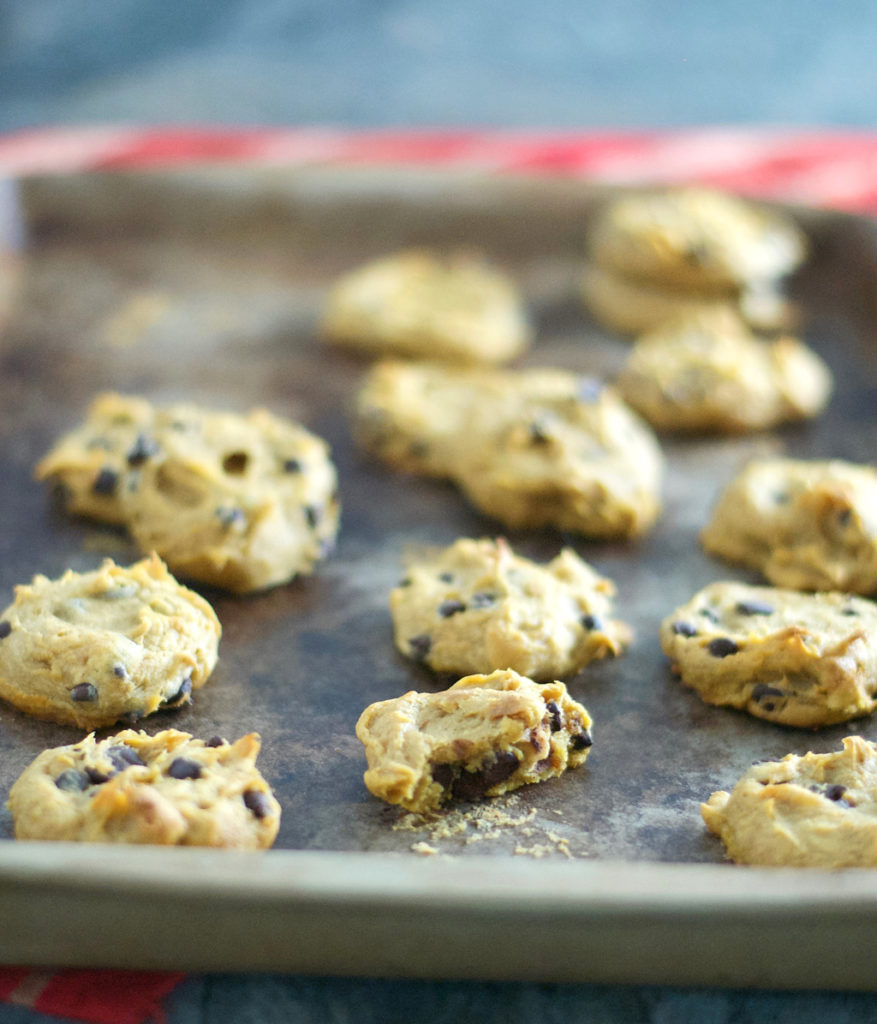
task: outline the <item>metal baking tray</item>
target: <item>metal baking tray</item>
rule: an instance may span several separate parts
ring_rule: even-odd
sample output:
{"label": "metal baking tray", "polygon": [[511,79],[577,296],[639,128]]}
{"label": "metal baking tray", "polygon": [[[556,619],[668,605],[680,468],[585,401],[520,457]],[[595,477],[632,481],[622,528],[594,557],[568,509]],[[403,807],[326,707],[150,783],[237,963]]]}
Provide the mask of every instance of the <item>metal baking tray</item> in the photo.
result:
{"label": "metal baking tray", "polygon": [[[700,587],[717,578],[755,578],[704,556],[696,538],[719,488],[749,456],[767,452],[868,461],[877,446],[877,231],[863,218],[796,210],[812,241],[812,256],[793,286],[805,312],[805,337],[831,365],[838,387],[827,413],[815,422],[742,437],[664,440],[668,466],[662,519],[637,543],[595,543],[551,532],[506,531],[473,510],[450,484],[396,473],[358,452],[351,441],[350,407],[367,362],[324,345],[317,330],[326,288],[338,274],[365,259],[412,245],[479,249],[514,275],[527,298],[538,340],[519,365],[545,365],[612,377],[629,347],[590,322],[576,295],[589,216],[602,192],[576,182],[383,169],[250,170],[206,168],[172,173],[89,174],[26,180],[18,184],[24,232],[19,290],[0,337],[0,599],[33,575],[94,568],[106,554],[126,563],[138,555],[123,531],[62,516],[32,477],[33,464],[103,388],[242,411],[259,404],[298,420],[330,441],[339,471],[343,520],[337,550],[312,576],[255,596],[235,597],[201,587],[224,624],[219,667],[190,707],[145,719],[148,732],[174,726],[203,736],[258,730],[264,743],[260,766],[284,807],[277,847],[266,853],[14,842],[8,812],[0,812],[0,961],[10,963],[577,981],[871,988],[874,975],[861,951],[877,940],[877,872],[757,870],[731,866],[700,820],[699,805],[715,789],[729,787],[753,759],[837,748],[847,733],[875,734],[872,718],[816,732],[787,729],[705,704],[673,678],[656,638],[660,619]],[[635,627],[636,641],[623,657],[591,665],[568,684],[594,718],[595,745],[586,767],[492,803],[506,818],[451,816],[457,831],[399,829],[406,815],[373,799],[363,787],[364,755],[352,731],[360,711],[372,701],[450,683],[403,659],[393,647],[387,597],[411,548],[500,533],[527,556],[545,561],[568,544],[618,584],[617,613]],[[0,791],[43,749],[81,738],[76,729],[39,722],[3,704],[0,708]]]}

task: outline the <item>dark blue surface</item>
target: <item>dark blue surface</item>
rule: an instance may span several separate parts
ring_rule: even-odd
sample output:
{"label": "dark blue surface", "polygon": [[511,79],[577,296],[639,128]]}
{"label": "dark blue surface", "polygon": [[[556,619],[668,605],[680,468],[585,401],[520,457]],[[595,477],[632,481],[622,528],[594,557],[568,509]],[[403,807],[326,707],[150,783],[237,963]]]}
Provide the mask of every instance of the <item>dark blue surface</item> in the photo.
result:
{"label": "dark blue surface", "polygon": [[[875,126],[877,5],[870,0],[772,0],[701,0],[536,0],[298,0],[0,0],[0,131],[56,124],[179,122],[432,126],[649,127],[737,123]],[[302,1022],[376,1024],[490,1024],[515,1020],[566,1024],[602,1022],[836,1024],[877,1020],[877,996],[836,993],[757,993],[629,987],[403,982],[214,975],[190,978],[166,1002],[168,1024]],[[0,1024],[34,1024],[50,1019],[16,1007],[0,1007]]]}

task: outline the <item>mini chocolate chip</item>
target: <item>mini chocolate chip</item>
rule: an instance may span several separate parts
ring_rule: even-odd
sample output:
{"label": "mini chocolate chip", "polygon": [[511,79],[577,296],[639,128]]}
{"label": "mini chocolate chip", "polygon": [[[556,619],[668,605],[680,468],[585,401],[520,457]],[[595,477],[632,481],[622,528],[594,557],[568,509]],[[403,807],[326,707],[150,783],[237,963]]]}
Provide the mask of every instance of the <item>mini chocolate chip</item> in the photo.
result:
{"label": "mini chocolate chip", "polygon": [[698,633],[696,627],[685,621],[680,620],[672,623],[672,629],[673,633],[679,635],[687,637],[695,637]]}
{"label": "mini chocolate chip", "polygon": [[124,665],[120,664],[113,665],[113,675],[118,678],[125,678],[127,675],[127,671]]}
{"label": "mini chocolate chip", "polygon": [[583,627],[588,630],[599,630],[603,628],[603,623],[601,617],[591,614],[586,614],[581,617],[580,621]]}
{"label": "mini chocolate chip", "polygon": [[11,623],[7,620],[0,620],[0,639],[4,639],[10,635],[12,628]]}
{"label": "mini chocolate chip", "polygon": [[116,493],[119,478],[117,472],[110,468],[104,467],[98,474],[92,486],[93,492],[106,496],[110,496]]}
{"label": "mini chocolate chip", "polygon": [[708,648],[710,654],[715,657],[722,658],[735,654],[739,651],[739,647],[734,641],[729,638],[723,637],[717,637],[710,641]]}
{"label": "mini chocolate chip", "polygon": [[438,578],[441,582],[448,583],[452,583],[454,580],[454,575],[449,572],[443,572],[439,574]]}
{"label": "mini chocolate chip", "polygon": [[67,769],[60,774],[55,780],[55,785],[63,791],[78,792],[84,791],[91,784],[88,775],[84,772],[73,769]]}
{"label": "mini chocolate chip", "polygon": [[317,525],[319,518],[319,512],[314,506],[304,506],[304,513],[307,524],[309,528],[314,529]]}
{"label": "mini chocolate chip", "polygon": [[781,697],[786,696],[785,690],[763,683],[757,683],[753,688],[751,694],[751,698],[756,701],[760,701],[767,697]]}
{"label": "mini chocolate chip", "polygon": [[431,771],[431,776],[434,781],[446,789],[450,788],[454,777],[454,772],[451,764],[447,763],[441,764],[433,764]]}
{"label": "mini chocolate chip", "polygon": [[425,633],[408,639],[409,655],[419,661],[423,661],[429,654],[431,647],[431,637]]}
{"label": "mini chocolate chip", "polygon": [[287,473],[300,473],[302,470],[302,464],[299,459],[293,458],[286,458],[283,463],[283,470]]}
{"label": "mini chocolate chip", "polygon": [[444,618],[450,617],[466,610],[466,605],[461,601],[454,599],[450,599],[441,603],[438,608],[439,615]]}
{"label": "mini chocolate chip", "polygon": [[254,815],[258,819],[264,819],[270,812],[271,807],[269,798],[266,793],[258,790],[248,790],[243,793],[243,800],[245,805]]}
{"label": "mini chocolate chip", "polygon": [[108,782],[112,776],[93,767],[86,767],[85,771],[91,783],[99,785]]}
{"label": "mini chocolate chip", "polygon": [[843,798],[847,791],[847,787],[841,784],[832,784],[827,787],[825,791],[825,796],[832,801],[839,801]]}
{"label": "mini chocolate chip", "polygon": [[226,745],[227,741],[222,737],[217,734],[206,741],[205,746],[212,748],[214,748]]}
{"label": "mini chocolate chip", "polygon": [[244,512],[239,508],[233,507],[221,506],[217,508],[215,513],[217,518],[224,527],[229,527],[244,520]]}
{"label": "mini chocolate chip", "polygon": [[534,421],[529,427],[531,443],[539,445],[547,444],[550,440],[550,436],[543,424]]}
{"label": "mini chocolate chip", "polygon": [[171,777],[179,780],[200,778],[202,773],[202,766],[193,760],[183,757],[177,757],[172,761],[167,770],[167,774]]}
{"label": "mini chocolate chip", "polygon": [[70,699],[75,702],[95,702],[98,698],[98,691],[96,686],[89,682],[83,682],[73,687],[70,691]]}
{"label": "mini chocolate chip", "polygon": [[561,707],[553,700],[546,701],[546,708],[550,713],[549,723],[552,732],[560,731],[563,726],[563,713]]}
{"label": "mini chocolate chip", "polygon": [[121,771],[130,766],[145,766],[145,762],[141,758],[137,751],[126,744],[121,744],[109,748],[106,753],[108,758],[117,770]]}
{"label": "mini chocolate chip", "polygon": [[397,584],[397,588],[405,588],[411,586],[412,582],[411,578],[407,577],[400,580]]}
{"label": "mini chocolate chip", "polygon": [[497,599],[496,595],[490,592],[479,591],[472,595],[469,603],[469,607],[474,609],[485,608],[495,604]]}
{"label": "mini chocolate chip", "polygon": [[738,602],[736,606],[737,612],[744,615],[768,615],[773,614],[775,610],[773,606],[765,602],[757,600],[744,600]]}
{"label": "mini chocolate chip", "polygon": [[570,745],[573,750],[577,751],[589,748],[593,745],[593,740],[591,734],[586,728],[580,732],[571,736]]}
{"label": "mini chocolate chip", "polygon": [[162,702],[162,706],[171,707],[186,700],[191,695],[193,687],[190,675],[183,680],[178,689],[173,695],[166,697]]}
{"label": "mini chocolate chip", "polygon": [[[859,614],[858,610],[854,608],[849,607],[842,610],[841,614],[845,616],[858,616]],[[2,626],[1,622],[0,626]]]}
{"label": "mini chocolate chip", "polygon": [[145,434],[139,433],[133,446],[129,451],[126,456],[128,464],[133,467],[140,466],[159,451],[159,446],[154,439]]}
{"label": "mini chocolate chip", "polygon": [[234,475],[240,475],[245,472],[249,461],[249,455],[244,451],[236,451],[225,455],[222,461],[222,468],[227,474]]}
{"label": "mini chocolate chip", "polygon": [[461,800],[475,800],[481,798],[492,788],[509,778],[516,770],[519,763],[515,754],[511,751],[501,751],[496,753],[490,761],[482,764],[476,771],[462,770],[453,783],[452,793],[455,798]]}
{"label": "mini chocolate chip", "polygon": [[837,519],[839,524],[844,527],[848,525],[852,517],[852,511],[848,507],[839,511],[837,515]]}

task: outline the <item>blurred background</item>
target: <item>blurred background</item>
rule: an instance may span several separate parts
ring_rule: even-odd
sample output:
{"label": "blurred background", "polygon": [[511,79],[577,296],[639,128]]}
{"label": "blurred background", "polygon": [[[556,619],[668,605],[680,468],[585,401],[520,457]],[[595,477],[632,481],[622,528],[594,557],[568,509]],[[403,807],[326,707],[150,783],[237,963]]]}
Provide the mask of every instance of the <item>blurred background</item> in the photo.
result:
{"label": "blurred background", "polygon": [[328,124],[341,126],[664,127],[713,124],[868,126],[874,124],[876,5],[870,0],[770,0],[684,2],[677,0],[334,0],[0,0],[0,131],[59,124],[139,122],[159,123]]}

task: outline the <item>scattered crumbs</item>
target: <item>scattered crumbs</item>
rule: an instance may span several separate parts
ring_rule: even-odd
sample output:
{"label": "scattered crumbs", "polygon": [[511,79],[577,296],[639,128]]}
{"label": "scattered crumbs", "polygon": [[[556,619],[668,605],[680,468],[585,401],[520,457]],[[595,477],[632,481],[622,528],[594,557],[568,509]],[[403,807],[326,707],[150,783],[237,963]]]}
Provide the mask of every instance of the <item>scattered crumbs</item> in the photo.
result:
{"label": "scattered crumbs", "polygon": [[563,810],[558,808],[551,809],[551,813],[562,817],[564,814]]}
{"label": "scattered crumbs", "polygon": [[437,848],[424,841],[419,841],[411,845],[411,851],[421,856],[434,856],[438,855],[439,851]]}

